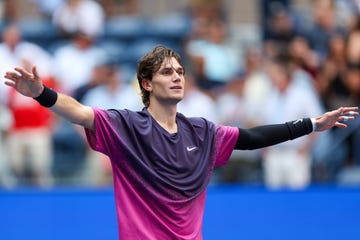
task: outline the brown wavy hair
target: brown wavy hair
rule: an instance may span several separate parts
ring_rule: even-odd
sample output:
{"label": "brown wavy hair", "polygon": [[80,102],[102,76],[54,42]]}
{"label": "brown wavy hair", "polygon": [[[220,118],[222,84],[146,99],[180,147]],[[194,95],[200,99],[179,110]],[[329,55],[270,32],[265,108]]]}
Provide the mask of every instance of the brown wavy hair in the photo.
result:
{"label": "brown wavy hair", "polygon": [[142,79],[152,80],[154,74],[160,69],[161,65],[166,58],[170,58],[174,57],[178,61],[180,65],[182,65],[181,60],[181,56],[176,52],[170,48],[163,46],[156,46],[152,51],[143,56],[140,60],[137,65],[137,77],[139,85],[141,92],[142,101],[146,108],[150,103],[150,93],[143,88],[142,83]]}

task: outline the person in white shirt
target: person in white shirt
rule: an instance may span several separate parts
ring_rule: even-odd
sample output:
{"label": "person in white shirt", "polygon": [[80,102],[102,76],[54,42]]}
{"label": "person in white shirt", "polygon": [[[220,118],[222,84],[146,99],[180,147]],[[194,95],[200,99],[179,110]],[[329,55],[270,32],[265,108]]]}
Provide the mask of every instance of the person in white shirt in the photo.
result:
{"label": "person in white shirt", "polygon": [[66,37],[80,31],[94,37],[102,34],[105,22],[105,14],[104,10],[100,4],[93,0],[67,0],[55,10],[53,14],[53,22]]}
{"label": "person in white shirt", "polygon": [[[10,121],[10,117],[6,112],[5,108],[1,114],[1,125],[4,130],[8,130],[6,138],[6,150],[8,153],[9,166],[15,181],[14,184],[19,184],[24,180],[28,181],[33,180],[35,184],[44,186],[52,184],[52,176],[51,171],[52,157],[51,138],[50,117],[49,124],[42,118],[46,115],[42,109],[36,109],[38,105],[34,104],[22,95],[8,89],[4,90],[0,90],[1,94],[0,101],[5,107],[9,108],[13,123],[9,125]],[[50,54],[38,45],[24,40],[19,27],[15,24],[9,24],[2,33],[3,41],[0,45],[0,71],[3,75],[8,68],[13,68],[17,66],[21,66],[26,69],[31,69],[33,64],[39,65],[42,72],[41,77],[43,80],[52,78],[52,58]],[[23,118],[23,112],[35,112],[36,116],[27,117]],[[26,176],[26,170],[32,175],[31,179]],[[5,157],[5,154],[0,153],[1,157]],[[36,151],[31,151],[28,149],[36,149]]]}
{"label": "person in white shirt", "polygon": [[188,74],[186,77],[185,94],[183,99],[178,105],[179,112],[182,112],[185,116],[190,117],[196,117],[201,116],[206,118],[214,122],[219,123],[219,117],[216,105],[216,101],[213,99],[198,87],[195,80],[191,74]]}
{"label": "person in white shirt", "polygon": [[[318,98],[314,96],[313,91],[309,91],[309,84],[306,88],[299,84],[298,74],[294,74],[290,59],[279,57],[269,64],[268,69],[268,73],[275,87],[273,92],[264,107],[266,115],[264,124],[268,124],[291,118],[295,119],[299,119],[303,116],[312,115],[317,115],[323,111]],[[301,189],[307,187],[311,180],[311,151],[317,134],[313,134],[308,136],[267,148],[263,153],[263,161],[265,182],[268,187],[277,189],[280,188]]]}
{"label": "person in white shirt", "polygon": [[72,95],[74,90],[80,86],[84,85],[89,79],[95,66],[100,62],[106,57],[106,51],[103,49],[94,45],[94,39],[89,35],[83,32],[77,32],[73,37],[70,43],[60,47],[55,51],[54,56],[54,62],[55,68],[54,72],[60,88],[65,93]]}

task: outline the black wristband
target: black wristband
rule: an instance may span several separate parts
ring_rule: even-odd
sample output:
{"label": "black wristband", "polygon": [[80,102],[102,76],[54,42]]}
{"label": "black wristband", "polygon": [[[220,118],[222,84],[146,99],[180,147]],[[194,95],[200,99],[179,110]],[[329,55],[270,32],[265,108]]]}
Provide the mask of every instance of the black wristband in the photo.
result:
{"label": "black wristband", "polygon": [[294,139],[303,136],[307,134],[310,134],[313,130],[312,122],[310,118],[302,118],[304,119],[299,119],[295,121],[289,122],[286,123],[287,126],[291,135],[291,139]]}
{"label": "black wristband", "polygon": [[53,106],[56,103],[58,95],[57,92],[48,87],[44,85],[44,87],[43,91],[38,97],[34,98],[32,98],[40,103],[40,105],[41,105],[48,108]]}

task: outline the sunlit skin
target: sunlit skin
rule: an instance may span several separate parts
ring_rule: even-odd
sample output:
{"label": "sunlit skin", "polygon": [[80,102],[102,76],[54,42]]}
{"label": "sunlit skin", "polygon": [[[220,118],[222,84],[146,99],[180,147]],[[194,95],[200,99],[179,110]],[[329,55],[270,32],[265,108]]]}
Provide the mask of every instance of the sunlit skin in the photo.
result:
{"label": "sunlit skin", "polygon": [[143,84],[146,90],[150,91],[150,105],[155,104],[153,103],[158,102],[163,105],[176,105],[179,101],[183,99],[184,95],[184,88],[185,80],[184,76],[185,72],[184,69],[178,62],[175,58],[169,58],[164,60],[160,68],[153,76],[153,80],[144,80]]}
{"label": "sunlit skin", "polygon": [[175,58],[166,58],[163,62],[160,68],[153,76],[152,80],[143,79],[142,85],[146,90],[150,92],[150,102],[148,110],[152,116],[156,119],[159,124],[169,132],[173,133],[177,132],[177,127],[175,119],[176,115],[177,107],[177,103],[182,100],[184,96],[185,75],[185,70]]}

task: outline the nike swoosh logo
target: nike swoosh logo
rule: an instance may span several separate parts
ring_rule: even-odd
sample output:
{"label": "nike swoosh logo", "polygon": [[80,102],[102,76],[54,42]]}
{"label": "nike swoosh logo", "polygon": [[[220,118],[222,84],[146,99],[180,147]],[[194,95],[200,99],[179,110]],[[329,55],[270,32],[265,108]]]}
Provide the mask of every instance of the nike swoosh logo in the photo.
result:
{"label": "nike swoosh logo", "polygon": [[198,148],[196,147],[188,147],[186,148],[188,152],[190,152]]}
{"label": "nike swoosh logo", "polygon": [[293,124],[295,125],[300,122],[303,122],[303,119],[300,119],[296,120]]}

